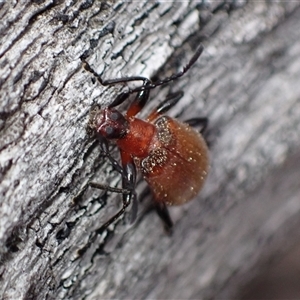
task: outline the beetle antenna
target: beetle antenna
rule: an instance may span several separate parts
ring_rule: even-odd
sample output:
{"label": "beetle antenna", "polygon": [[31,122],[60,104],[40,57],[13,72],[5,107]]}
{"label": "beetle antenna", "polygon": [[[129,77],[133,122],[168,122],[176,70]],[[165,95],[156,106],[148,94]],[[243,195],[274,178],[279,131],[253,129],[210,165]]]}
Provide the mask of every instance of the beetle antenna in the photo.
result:
{"label": "beetle antenna", "polygon": [[188,63],[183,69],[183,70],[171,76],[161,80],[159,80],[155,82],[151,82],[147,83],[143,86],[135,88],[130,90],[129,93],[133,93],[138,92],[145,90],[154,89],[155,87],[163,85],[178,78],[179,78],[185,74],[192,66],[198,59],[202,53],[204,49],[204,47],[201,43],[199,47],[193,56]]}

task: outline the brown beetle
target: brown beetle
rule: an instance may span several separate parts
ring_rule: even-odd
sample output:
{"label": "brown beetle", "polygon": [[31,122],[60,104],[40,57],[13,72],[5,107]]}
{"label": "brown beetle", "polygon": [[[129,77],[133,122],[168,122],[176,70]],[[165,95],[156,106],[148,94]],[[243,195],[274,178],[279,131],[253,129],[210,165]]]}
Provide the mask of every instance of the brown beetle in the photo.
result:
{"label": "brown beetle", "polygon": [[[209,166],[208,157],[208,149],[204,138],[190,125],[201,124],[203,129],[207,126],[208,118],[194,118],[183,123],[173,118],[163,115],[168,110],[176,104],[183,95],[183,91],[171,94],[156,108],[150,113],[146,120],[139,119],[135,116],[142,110],[149,98],[150,89],[165,84],[182,76],[196,61],[203,51],[202,44],[182,71],[167,78],[154,82],[144,77],[139,76],[118,78],[119,79],[104,80],[93,70],[87,62],[83,60],[85,69],[93,74],[103,86],[133,81],[143,81],[142,86],[129,90],[118,95],[116,99],[109,106],[102,109],[98,107],[91,112],[89,126],[101,143],[102,150],[112,162],[115,168],[122,176],[122,189],[108,187],[95,183],[89,183],[94,187],[118,192],[123,194],[123,208],[100,228],[104,230],[124,213],[129,204],[134,201],[133,207],[137,206],[135,187],[136,183],[136,169],[139,170],[151,189],[158,214],[164,222],[167,230],[171,229],[173,225],[167,209],[165,205],[181,205],[194,198],[200,191],[207,176]],[[114,141],[120,150],[121,165],[110,156],[108,148],[108,141]],[[118,111],[115,107],[124,102],[131,93],[137,93],[136,97],[128,109],[125,115]],[[136,215],[136,211],[132,214]]]}

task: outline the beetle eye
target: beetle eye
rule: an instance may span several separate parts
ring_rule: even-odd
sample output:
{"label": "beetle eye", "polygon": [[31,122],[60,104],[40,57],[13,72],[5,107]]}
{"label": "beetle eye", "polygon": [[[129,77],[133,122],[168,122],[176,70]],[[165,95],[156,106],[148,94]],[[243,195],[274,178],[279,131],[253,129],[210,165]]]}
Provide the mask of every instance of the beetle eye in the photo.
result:
{"label": "beetle eye", "polygon": [[108,136],[112,135],[114,132],[114,128],[110,126],[106,126],[108,127],[105,127],[105,131]]}
{"label": "beetle eye", "polygon": [[116,112],[112,112],[110,116],[111,119],[115,121],[118,121],[116,120],[120,119],[120,113]]}

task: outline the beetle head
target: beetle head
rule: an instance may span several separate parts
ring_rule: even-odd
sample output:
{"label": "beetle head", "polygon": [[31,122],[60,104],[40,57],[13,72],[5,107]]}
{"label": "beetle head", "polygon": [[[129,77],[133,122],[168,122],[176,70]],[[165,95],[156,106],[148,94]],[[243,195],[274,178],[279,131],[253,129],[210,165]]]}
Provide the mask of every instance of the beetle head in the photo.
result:
{"label": "beetle head", "polygon": [[93,108],[90,114],[90,119],[88,124],[88,128],[90,132],[92,131],[96,136],[110,140],[111,139],[119,139],[125,136],[129,128],[129,122],[118,110],[114,108],[110,108],[106,107],[107,108],[102,109],[98,106]]}

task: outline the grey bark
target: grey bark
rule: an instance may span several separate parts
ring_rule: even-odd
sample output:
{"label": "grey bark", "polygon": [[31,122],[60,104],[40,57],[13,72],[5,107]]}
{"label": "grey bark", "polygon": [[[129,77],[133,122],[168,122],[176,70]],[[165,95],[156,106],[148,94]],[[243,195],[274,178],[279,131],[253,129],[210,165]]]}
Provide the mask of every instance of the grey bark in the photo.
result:
{"label": "grey bark", "polygon": [[[84,1],[73,2],[45,1],[19,2],[0,2],[1,29],[0,60],[1,95],[0,106],[0,161],[1,173],[0,196],[0,294],[2,299],[202,299],[233,297],[236,291],[257,269],[259,264],[270,257],[277,259],[299,238],[300,188],[300,159],[299,155],[300,135],[300,2],[288,1],[233,2],[209,1],[160,2]],[[89,180],[115,185],[121,180],[107,161],[99,156],[99,146],[85,134],[89,110],[94,103],[105,105],[114,99],[124,86],[104,87],[92,80],[92,75],[83,69],[80,56],[85,54],[91,65],[105,78],[135,75],[166,77],[180,69],[193,54],[201,41],[206,49],[193,68],[181,79],[166,87],[153,91],[151,100],[143,115],[163,99],[168,91],[185,90],[185,96],[169,114],[184,119],[199,116],[208,116],[210,120],[209,138],[211,142],[211,171],[205,187],[197,199],[181,207],[169,209],[176,225],[172,237],[166,235],[156,214],[148,210],[152,197],[144,197],[140,205],[138,221],[132,227],[125,216],[83,251],[90,235],[116,211],[121,203],[120,196],[85,187]],[[142,191],[145,185],[139,182],[137,190]]]}

